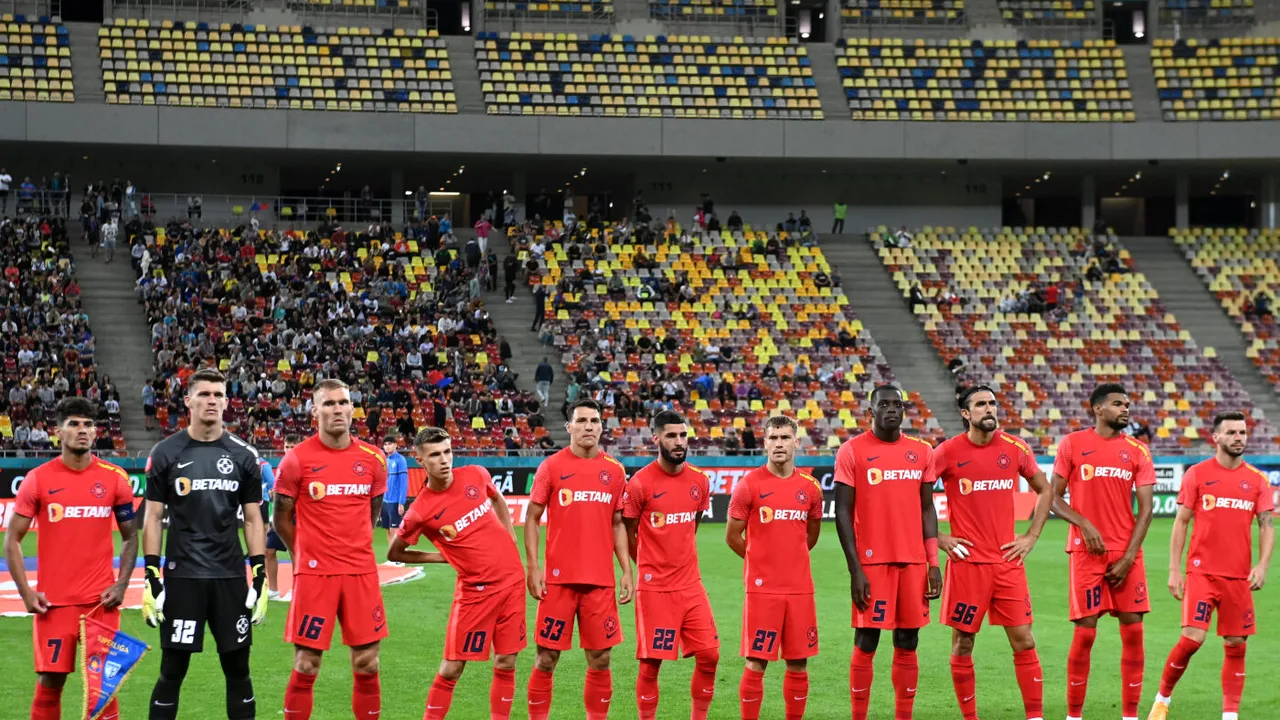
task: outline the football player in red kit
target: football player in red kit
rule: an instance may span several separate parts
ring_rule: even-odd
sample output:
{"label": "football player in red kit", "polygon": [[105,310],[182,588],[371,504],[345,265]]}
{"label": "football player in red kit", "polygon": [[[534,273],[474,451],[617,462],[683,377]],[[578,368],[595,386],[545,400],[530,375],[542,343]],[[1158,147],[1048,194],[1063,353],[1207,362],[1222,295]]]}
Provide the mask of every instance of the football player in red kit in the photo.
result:
{"label": "football player in red kit", "polygon": [[691,685],[692,720],[705,720],[714,694],[715,675],[719,656],[719,640],[709,600],[700,576],[697,551],[697,531],[702,514],[709,509],[709,479],[703,471],[687,463],[688,431],[684,417],[672,411],[661,411],[652,418],[651,427],[659,458],[632,475],[624,494],[624,520],[627,526],[630,552],[638,567],[635,603],[639,668],[635,690],[640,720],[656,720],[659,701],[658,676],[662,661],[694,656],[696,664]]}
{"label": "football player in red kit", "polygon": [[[998,429],[998,402],[994,390],[983,385],[967,388],[957,401],[967,432],[947,440],[934,450],[933,472],[943,483],[949,507],[951,534],[939,534],[939,546],[948,559],[944,581],[941,622],[953,628],[951,667],[954,689],[964,720],[977,720],[976,684],[972,654],[976,636],[986,616],[994,626],[1003,626],[1014,654],[1015,673],[1027,720],[1043,720],[1043,674],[1032,631],[1032,606],[1023,560],[1033,548],[1047,520],[1053,500],[1052,489],[1028,445],[1020,439]],[[1016,534],[1015,497],[1021,476],[1038,495],[1027,534]]]}
{"label": "football player in red kit", "polygon": [[[450,435],[444,429],[429,427],[419,433],[414,444],[418,460],[426,472],[426,482],[410,507],[388,551],[387,560],[412,564],[447,563],[457,571],[456,589],[445,639],[444,658],[427,696],[424,720],[441,720],[447,716],[456,684],[468,661],[487,661],[492,646],[495,657],[490,695],[490,720],[505,720],[510,717],[514,693],[514,671],[517,653],[526,647],[526,629],[523,572],[508,506],[485,468],[476,464],[454,468]],[[438,549],[436,553],[408,549],[423,536]]]}
{"label": "football player in red kit", "polygon": [[[1224,663],[1220,672],[1223,695],[1223,720],[1237,720],[1245,677],[1246,638],[1256,633],[1256,620],[1251,592],[1262,589],[1274,546],[1273,491],[1265,474],[1243,460],[1248,438],[1247,416],[1239,412],[1223,412],[1214,417],[1215,456],[1188,469],[1184,474],[1178,500],[1179,506],[1171,538],[1169,588],[1174,597],[1183,602],[1182,633],[1165,664],[1159,690],[1147,720],[1166,720],[1173,690],[1195,652],[1203,645],[1214,610],[1218,611],[1217,632],[1224,640]],[[1259,528],[1259,561],[1251,567],[1252,524],[1256,518]],[[1188,525],[1195,521],[1185,579],[1181,567]]]}
{"label": "football player in red kit", "polygon": [[893,385],[875,387],[870,396],[871,430],[846,441],[837,452],[835,479],[837,529],[851,579],[851,595],[853,603],[854,650],[850,662],[850,684],[852,715],[855,720],[866,720],[874,672],[873,661],[882,629],[892,629],[894,652],[891,677],[895,692],[895,719],[912,718],[920,668],[916,655],[919,629],[929,622],[929,601],[941,595],[942,581],[937,554],[938,521],[933,501],[932,448],[927,442],[901,434],[907,399],[906,393]]}
{"label": "football player in red kit", "polygon": [[738,692],[742,720],[756,720],[761,716],[763,701],[763,679],[768,663],[781,657],[787,666],[783,684],[785,720],[802,720],[809,693],[807,659],[820,652],[813,582],[809,556],[820,535],[822,518],[822,488],[815,478],[796,469],[794,460],[798,444],[798,425],[793,418],[776,414],[765,423],[763,446],[768,462],[741,477],[731,495],[726,532],[727,545],[744,560],[744,600],[741,652],[746,661]]}
{"label": "football player in red kit", "polygon": [[350,435],[353,408],[348,387],[344,382],[329,378],[314,385],[312,414],[318,420],[318,433],[294,448],[279,464],[273,525],[293,558],[294,593],[285,630],[285,641],[295,645],[294,667],[285,692],[284,713],[291,720],[307,720],[312,712],[314,684],[320,669],[323,652],[329,648],[335,624],[341,624],[343,643],[350,647],[353,676],[352,709],[356,720],[379,720],[381,711],[378,666],[379,643],[388,633],[372,541],[386,484],[386,462],[381,450]]}
{"label": "football player in red kit", "polygon": [[[1067,720],[1081,720],[1090,670],[1090,657],[1099,615],[1107,612],[1118,618],[1122,646],[1120,664],[1122,719],[1136,720],[1141,693],[1145,657],[1142,621],[1150,606],[1141,547],[1153,517],[1154,467],[1147,446],[1123,433],[1129,422],[1130,399],[1123,386],[1108,383],[1096,387],[1089,399],[1095,418],[1095,427],[1071,433],[1060,441],[1053,470],[1054,512],[1072,523],[1067,548],[1070,558],[1069,602],[1071,619],[1075,628],[1068,659]],[[1135,488],[1138,510],[1136,518],[1132,509]],[[1063,497],[1070,490],[1069,505]]]}
{"label": "football player in red kit", "polygon": [[[13,515],[5,535],[5,557],[12,580],[28,612],[34,613],[33,642],[37,683],[30,711],[31,720],[61,720],[61,692],[76,663],[80,615],[89,615],[112,628],[119,628],[119,610],[136,561],[138,542],[134,521],[133,492],[126,472],[90,454],[96,435],[96,407],[84,398],[72,397],[61,400],[54,410],[61,455],[28,472],[19,487]],[[37,540],[38,590],[28,585],[21,543],[36,517],[40,519]],[[113,530],[118,526],[122,539],[118,573],[112,570]],[[103,720],[118,718],[117,700],[112,699],[99,717]]]}
{"label": "football player in red kit", "polygon": [[[583,694],[586,720],[606,720],[613,692],[610,665],[611,648],[623,641],[616,605],[630,603],[633,585],[622,508],[627,473],[621,463],[599,448],[603,427],[600,404],[586,398],[573,404],[566,427],[570,436],[570,446],[545,459],[536,470],[524,527],[526,562],[526,583],[530,594],[539,601],[535,624],[537,655],[528,686],[528,712],[531,720],[546,720],[550,710],[554,671],[562,651],[570,648],[576,618],[580,644],[586,656],[587,668]],[[544,511],[547,515],[547,545],[545,565],[541,563],[539,529]],[[613,559],[623,568],[615,602]]]}

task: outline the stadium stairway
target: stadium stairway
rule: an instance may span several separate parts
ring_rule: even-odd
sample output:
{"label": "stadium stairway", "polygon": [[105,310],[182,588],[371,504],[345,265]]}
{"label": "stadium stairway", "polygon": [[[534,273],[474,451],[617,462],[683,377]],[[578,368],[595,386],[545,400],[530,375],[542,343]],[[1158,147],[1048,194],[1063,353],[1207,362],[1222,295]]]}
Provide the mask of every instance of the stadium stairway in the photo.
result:
{"label": "stadium stairway", "polygon": [[104,103],[102,71],[98,51],[98,33],[100,24],[72,22],[65,24],[71,45],[71,64],[76,102]]}
{"label": "stadium stairway", "polygon": [[1245,354],[1248,346],[1237,326],[1226,314],[1169,237],[1140,237],[1121,240],[1139,268],[1158,293],[1169,312],[1173,313],[1181,327],[1189,332],[1201,348],[1213,347],[1220,361],[1229,369],[1256,405],[1273,422],[1280,420],[1280,400]]}
{"label": "stadium stairway", "polygon": [[830,121],[848,121],[851,116],[849,104],[836,63],[834,45],[830,43],[812,43],[806,45],[810,58],[813,75],[818,91],[824,119]]}
{"label": "stadium stairway", "polygon": [[998,4],[998,0],[966,0],[964,10],[967,17],[969,26],[973,31],[972,35],[976,37],[987,38],[988,34],[983,32],[983,28],[999,28],[1004,25],[1002,13]]}
{"label": "stadium stairway", "polygon": [[486,110],[481,87],[476,59],[475,38],[469,35],[463,36],[444,36],[453,75],[454,90],[459,113],[485,114]]}
{"label": "stadium stairway", "polygon": [[913,314],[864,233],[825,237],[820,244],[829,264],[839,268],[843,289],[855,314],[874,339],[892,368],[899,384],[905,389],[919,393],[949,436],[962,432],[961,420],[955,409],[954,383],[950,374],[936,354],[921,325]]}
{"label": "stadium stairway", "polygon": [[99,376],[108,374],[120,392],[121,426],[128,451],[146,451],[159,437],[158,433],[145,430],[141,399],[141,391],[145,381],[152,376],[152,357],[150,335],[134,294],[134,280],[128,247],[117,248],[115,260],[108,266],[101,257],[93,258],[82,238],[79,223],[68,223],[68,233],[75,256],[75,274],[81,288],[83,306],[88,314],[90,328],[96,340],[96,359]]}
{"label": "stadium stairway", "polygon": [[1133,97],[1133,104],[1137,122],[1160,122],[1162,118],[1158,93],[1155,83],[1154,74],[1150,53],[1152,49],[1146,45],[1121,45]]}

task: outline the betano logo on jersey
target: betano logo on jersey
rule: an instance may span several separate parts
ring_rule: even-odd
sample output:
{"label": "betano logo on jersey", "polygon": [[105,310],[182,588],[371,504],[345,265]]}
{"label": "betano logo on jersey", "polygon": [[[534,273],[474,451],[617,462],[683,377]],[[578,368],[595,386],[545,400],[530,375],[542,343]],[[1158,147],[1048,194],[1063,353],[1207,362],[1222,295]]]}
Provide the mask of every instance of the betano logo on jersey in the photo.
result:
{"label": "betano logo on jersey", "polygon": [[372,484],[338,483],[327,484],[319,481],[313,481],[308,484],[308,493],[312,499],[318,501],[329,496],[354,495],[371,495]]}
{"label": "betano logo on jersey", "polygon": [[1133,472],[1122,468],[1103,466],[1094,466],[1086,464],[1080,466],[1080,477],[1082,481],[1089,481],[1096,478],[1111,478],[1129,481],[1133,480]]}
{"label": "betano logo on jersey", "polygon": [[176,493],[180,496],[186,496],[192,492],[209,491],[215,491],[238,492],[239,486],[238,480],[221,478],[205,479],[194,479],[183,476],[178,478],[175,482]]}
{"label": "betano logo on jersey", "polygon": [[609,492],[580,490],[573,490],[566,488],[559,489],[558,498],[561,506],[567,506],[575,502],[592,502],[609,504],[613,504],[613,494]]}
{"label": "betano logo on jersey", "polygon": [[65,506],[55,503],[47,505],[49,523],[56,523],[66,519],[99,519],[111,517],[112,508],[108,506]]}
{"label": "betano logo on jersey", "polygon": [[807,510],[777,509],[764,506],[759,509],[759,516],[761,524],[767,524],[774,521],[785,521],[789,520],[808,521],[809,514]]}
{"label": "betano logo on jersey", "polygon": [[656,511],[650,513],[650,518],[651,526],[656,529],[669,525],[674,525],[690,523],[695,521],[695,518],[701,513],[689,512],[679,512],[665,513]]}
{"label": "betano logo on jersey", "polygon": [[1251,512],[1255,509],[1255,501],[1226,497],[1217,497],[1211,494],[1206,494],[1202,496],[1202,509],[1208,511],[1218,508],[1243,510]]}
{"label": "betano logo on jersey", "polygon": [[961,478],[959,481],[959,487],[961,495],[968,495],[974,492],[999,491],[1004,491],[1013,490],[1015,486],[1015,480],[1010,478],[1004,479],[980,480],[972,480],[968,478]]}
{"label": "betano logo on jersey", "polygon": [[869,468],[867,472],[867,482],[871,485],[877,485],[884,481],[900,481],[905,480],[921,482],[923,478],[923,470],[918,469],[900,470],[882,470],[878,468]]}
{"label": "betano logo on jersey", "polygon": [[470,511],[464,515],[452,524],[444,526],[439,531],[442,537],[447,541],[451,541],[486,514],[492,510],[492,500],[486,499],[483,503]]}

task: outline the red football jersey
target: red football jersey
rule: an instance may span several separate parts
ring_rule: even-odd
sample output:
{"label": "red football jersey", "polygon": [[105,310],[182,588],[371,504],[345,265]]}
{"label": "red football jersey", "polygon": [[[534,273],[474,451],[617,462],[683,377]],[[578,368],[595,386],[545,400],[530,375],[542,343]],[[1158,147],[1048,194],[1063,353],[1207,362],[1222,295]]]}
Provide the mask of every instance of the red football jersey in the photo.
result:
{"label": "red football jersey", "polygon": [[682,590],[701,584],[696,543],[697,520],[710,506],[708,477],[705,472],[687,463],[683,465],[681,472],[674,475],[667,473],[658,462],[654,461],[634,474],[628,483],[624,495],[624,518],[639,519],[637,562],[639,577],[636,588],[666,591]]}
{"label": "red football jersey", "polygon": [[329,448],[313,435],[287,453],[278,466],[275,495],[295,498],[296,534],[292,560],[294,573],[321,575],[363,574],[376,572],[377,564],[372,545],[371,499],[384,494],[386,489],[386,459],[381,450],[354,437],[347,448],[340,450]]}
{"label": "red football jersey", "polygon": [[452,483],[443,491],[435,492],[425,483],[404,517],[399,533],[408,545],[414,545],[424,534],[457,572],[457,597],[491,593],[523,580],[524,570],[515,541],[499,519],[493,507],[493,498],[502,497],[487,470],[477,464],[454,468]]}
{"label": "red football jersey", "polygon": [[1192,510],[1194,522],[1186,572],[1244,579],[1248,577],[1252,563],[1252,525],[1256,515],[1274,510],[1274,500],[1267,476],[1247,462],[1233,470],[1226,469],[1213,457],[1188,469],[1183,477],[1177,503]]}
{"label": "red football jersey", "polygon": [[921,512],[920,485],[933,485],[935,478],[931,471],[933,447],[924,441],[904,434],[894,443],[885,443],[868,430],[847,441],[837,451],[835,481],[855,488],[854,526],[857,551],[861,564],[926,563]]}
{"label": "red football jersey", "polygon": [[997,431],[991,442],[984,446],[976,445],[965,432],[940,444],[934,451],[932,474],[942,479],[948,502],[952,535],[974,542],[968,561],[978,563],[1003,563],[1002,547],[1016,538],[1014,498],[1019,486],[1018,477],[1031,479],[1039,470],[1034,455],[1023,441],[1003,431]]}
{"label": "red football jersey", "polygon": [[26,474],[18,490],[14,513],[38,520],[36,589],[44,593],[53,606],[97,604],[103,591],[116,581],[116,572],[113,568],[114,541],[113,534],[117,525],[116,507],[129,518],[133,509],[133,493],[127,474],[119,467],[94,457],[84,471],[76,471],[66,466],[60,457],[40,465]]}
{"label": "red football jersey", "polygon": [[546,582],[550,584],[576,584],[612,587],[615,582],[614,570],[613,513],[621,510],[626,481],[625,467],[617,460],[603,451],[593,458],[580,458],[567,447],[544,460],[537,468],[529,500],[547,507],[545,564]]}
{"label": "red football jersey", "polygon": [[[1091,521],[1102,535],[1108,551],[1126,551],[1136,521],[1133,509],[1133,492],[1136,487],[1154,485],[1156,480],[1149,450],[1146,445],[1122,433],[1107,440],[1099,436],[1093,428],[1072,432],[1061,440],[1053,469],[1054,473],[1068,479],[1069,500],[1071,507]],[[1078,529],[1073,525],[1069,531],[1067,552],[1087,551]]]}
{"label": "red football jersey", "polygon": [[787,479],[776,476],[765,465],[751,471],[740,479],[733,489],[728,512],[729,517],[747,522],[744,573],[746,592],[777,594],[812,594],[814,590],[807,539],[808,518],[822,516],[822,498],[821,485],[814,477],[796,470]]}

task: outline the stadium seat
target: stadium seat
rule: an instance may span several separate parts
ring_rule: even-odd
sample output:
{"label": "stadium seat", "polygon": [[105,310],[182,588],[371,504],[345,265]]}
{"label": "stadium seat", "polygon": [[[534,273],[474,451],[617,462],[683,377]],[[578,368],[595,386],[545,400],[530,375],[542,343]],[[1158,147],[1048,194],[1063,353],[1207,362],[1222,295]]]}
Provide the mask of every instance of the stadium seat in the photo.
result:
{"label": "stadium seat", "polygon": [[1167,121],[1216,121],[1271,120],[1280,118],[1280,104],[1276,68],[1280,60],[1280,40],[1274,37],[1260,38],[1241,37],[1205,40],[1185,39],[1175,41],[1167,39],[1156,40],[1151,51],[1152,60],[1163,119]]}
{"label": "stadium seat", "polygon": [[504,16],[523,16],[533,18],[562,18],[567,20],[596,18],[603,19],[612,19],[614,11],[613,0],[585,0],[562,2],[531,2],[523,0],[487,0],[484,4],[485,15]]}
{"label": "stadium seat", "polygon": [[656,18],[674,20],[722,20],[729,21],[778,18],[778,6],[774,0],[650,0],[649,6],[651,15]]}
{"label": "stadium seat", "polygon": [[1254,20],[1254,0],[1158,0],[1159,12],[1162,22],[1169,24],[1176,23],[1189,25],[1251,24]]}
{"label": "stadium seat", "polygon": [[884,22],[903,23],[943,23],[960,24],[965,21],[965,0],[841,0],[841,16],[846,22],[861,23]]}
{"label": "stadium seat", "polygon": [[1003,19],[1012,24],[1081,24],[1096,22],[1097,18],[1097,10],[1094,0],[999,0],[999,6]]}
{"label": "stadium seat", "polygon": [[75,98],[71,59],[70,39],[65,26],[48,17],[29,17],[24,15],[0,14],[0,101],[51,102],[73,102]]}

